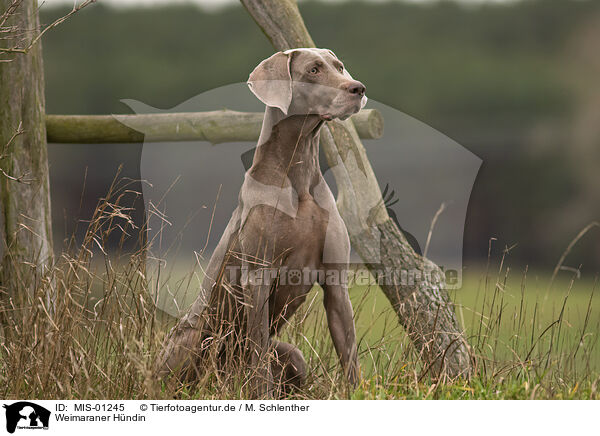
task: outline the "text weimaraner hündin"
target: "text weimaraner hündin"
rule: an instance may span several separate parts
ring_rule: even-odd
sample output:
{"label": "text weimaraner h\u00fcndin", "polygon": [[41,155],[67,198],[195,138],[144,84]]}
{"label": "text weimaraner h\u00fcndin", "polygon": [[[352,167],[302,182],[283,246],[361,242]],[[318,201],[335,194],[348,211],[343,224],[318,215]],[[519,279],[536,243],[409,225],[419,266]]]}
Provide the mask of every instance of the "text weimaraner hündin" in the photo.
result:
{"label": "text weimaraner h\u00fcndin", "polygon": [[306,376],[306,364],[298,347],[272,339],[303,302],[315,282],[324,289],[324,303],[331,337],[348,380],[352,385],[358,381],[359,370],[353,313],[344,276],[348,268],[350,245],[346,227],[337,210],[334,198],[320,171],[319,162],[319,132],[325,121],[348,118],[366,104],[365,85],[353,79],[333,52],[325,49],[303,48],[277,53],[261,62],[250,75],[248,82],[250,89],[267,107],[252,166],[247,172],[239,195],[239,203],[207,267],[202,291],[190,310],[173,329],[158,362],[158,374],[161,378],[174,371],[186,380],[197,379],[203,374],[203,361],[210,353],[219,365],[237,362],[255,371],[252,379],[254,395],[272,395],[274,387],[281,395],[301,386]]}

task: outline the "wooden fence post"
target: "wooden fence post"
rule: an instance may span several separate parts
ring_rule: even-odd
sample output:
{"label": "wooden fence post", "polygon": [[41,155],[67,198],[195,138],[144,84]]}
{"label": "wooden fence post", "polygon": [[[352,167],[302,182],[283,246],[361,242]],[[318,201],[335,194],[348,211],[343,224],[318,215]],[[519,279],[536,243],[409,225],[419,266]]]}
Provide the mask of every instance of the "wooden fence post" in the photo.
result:
{"label": "wooden fence post", "polygon": [[26,50],[13,49],[23,43],[23,35],[37,34],[39,27],[38,6],[36,0],[0,0],[0,25],[3,37],[0,42],[0,248],[3,260],[0,269],[0,284],[3,293],[7,292],[10,297],[24,297],[14,293],[32,288],[52,262],[52,233],[45,119],[44,79],[41,42],[37,42]]}

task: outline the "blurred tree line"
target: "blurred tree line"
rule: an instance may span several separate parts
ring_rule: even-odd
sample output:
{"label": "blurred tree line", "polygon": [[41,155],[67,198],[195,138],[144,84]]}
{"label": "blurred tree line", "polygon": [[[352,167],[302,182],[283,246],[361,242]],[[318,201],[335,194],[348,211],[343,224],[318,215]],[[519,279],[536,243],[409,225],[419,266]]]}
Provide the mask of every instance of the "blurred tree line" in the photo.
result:
{"label": "blurred tree line", "polygon": [[[497,247],[516,245],[510,258],[530,264],[552,266],[571,239],[591,220],[599,219],[600,167],[600,2],[592,0],[527,0],[514,3],[467,7],[445,1],[423,4],[395,2],[344,2],[340,3],[300,2],[300,9],[317,45],[334,50],[356,77],[367,85],[369,97],[396,108],[441,131],[482,158],[484,163],[474,188],[466,224],[465,255],[471,259],[486,258],[489,237],[498,237]],[[113,9],[96,3],[44,38],[47,113],[98,114],[130,112],[119,100],[130,97],[159,108],[170,108],[201,92],[230,83],[245,81],[257,62],[273,52],[268,42],[242,7],[231,7],[210,13],[191,5],[141,9]],[[50,146],[55,218],[71,215],[79,204],[84,166],[89,166],[87,198],[103,194],[118,164],[125,161],[124,174],[136,178],[140,146],[88,146],[56,145]],[[597,272],[600,261],[598,231],[577,246],[575,264]],[[65,12],[61,9],[42,8],[42,22],[46,23]],[[69,233],[69,226],[57,234],[58,239]]]}

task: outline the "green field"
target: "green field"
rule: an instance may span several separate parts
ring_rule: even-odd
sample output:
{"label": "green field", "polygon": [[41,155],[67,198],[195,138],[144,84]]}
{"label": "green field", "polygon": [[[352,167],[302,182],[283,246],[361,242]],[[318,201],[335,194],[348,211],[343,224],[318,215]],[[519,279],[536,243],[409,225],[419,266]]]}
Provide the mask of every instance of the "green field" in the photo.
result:
{"label": "green field", "polygon": [[[376,285],[351,286],[350,294],[354,310],[363,382],[352,394],[337,388],[342,378],[328,331],[322,301],[322,291],[315,285],[306,302],[283,333],[283,339],[300,347],[311,369],[310,397],[357,398],[595,398],[600,369],[600,350],[597,343],[600,330],[600,301],[593,295],[597,285],[595,277],[580,275],[575,271],[559,271],[551,284],[552,272],[515,270],[497,264],[465,270],[462,289],[450,291],[460,321],[464,328],[477,361],[476,372],[472,379],[438,383],[427,375],[417,357],[385,295]],[[201,279],[197,274],[192,280],[181,280],[188,288]],[[193,298],[188,292],[188,304]],[[185,276],[182,269],[178,276]]]}
{"label": "green field", "polygon": [[[423,368],[386,298],[376,285],[351,286],[350,295],[354,307],[362,379],[357,389],[350,389],[345,382],[328,331],[322,303],[322,291],[315,286],[305,303],[282,333],[282,339],[295,344],[302,350],[310,370],[305,389],[292,397],[304,399],[599,399],[600,359],[598,340],[600,333],[600,302],[593,295],[597,287],[596,278],[584,275],[578,278],[576,272],[560,271],[551,286],[551,273],[523,272],[494,266],[466,270],[462,289],[450,291],[476,361],[472,376],[468,379],[435,378]],[[138,256],[124,255],[120,261],[96,254],[83,250],[74,258],[64,253],[49,277],[41,281],[32,299],[19,304],[13,301],[1,311],[5,319],[0,366],[1,395],[5,398],[119,399],[170,398],[234,399],[246,398],[247,374],[236,375],[210,374],[198,384],[157,383],[152,374],[152,368],[165,336],[175,320],[157,311],[154,304],[156,285],[148,272],[144,278]],[[176,267],[162,273],[161,293],[167,300],[187,289],[187,299],[180,300],[179,309],[185,310],[185,300],[192,301],[202,274],[183,263],[171,264]],[[52,318],[43,299],[48,283],[52,283],[56,298]]]}
{"label": "green field", "polygon": [[[600,368],[600,350],[597,343],[600,330],[600,302],[592,296],[597,286],[593,277],[575,278],[574,274],[561,272],[550,287],[551,273],[514,272],[490,268],[465,273],[462,289],[451,291],[458,313],[477,359],[477,373],[470,382],[460,381],[431,388],[431,379],[420,377],[421,367],[384,294],[375,286],[355,286],[351,290],[364,384],[351,396],[358,398],[582,398],[595,397]],[[297,333],[298,326],[293,326],[290,340],[301,347],[311,366],[331,371],[335,361],[326,329],[320,293],[314,288],[309,300],[307,319],[300,321],[304,335]]]}

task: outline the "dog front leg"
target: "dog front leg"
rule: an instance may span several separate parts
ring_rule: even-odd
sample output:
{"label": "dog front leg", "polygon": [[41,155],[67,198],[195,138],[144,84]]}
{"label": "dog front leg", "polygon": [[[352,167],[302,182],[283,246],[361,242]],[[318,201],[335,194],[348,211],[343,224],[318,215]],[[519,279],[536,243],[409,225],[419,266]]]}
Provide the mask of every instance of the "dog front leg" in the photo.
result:
{"label": "dog front leg", "polygon": [[273,394],[273,379],[271,367],[270,356],[269,311],[269,294],[271,283],[267,274],[268,270],[260,267],[248,267],[248,282],[244,287],[244,293],[246,302],[247,326],[247,350],[250,355],[252,397],[257,398],[271,398]]}
{"label": "dog front leg", "polygon": [[340,284],[324,284],[324,304],[326,312],[329,330],[337,353],[339,357],[346,376],[349,382],[352,386],[356,386],[359,378],[359,365],[358,361],[355,328],[353,317],[353,312],[346,285]]}

